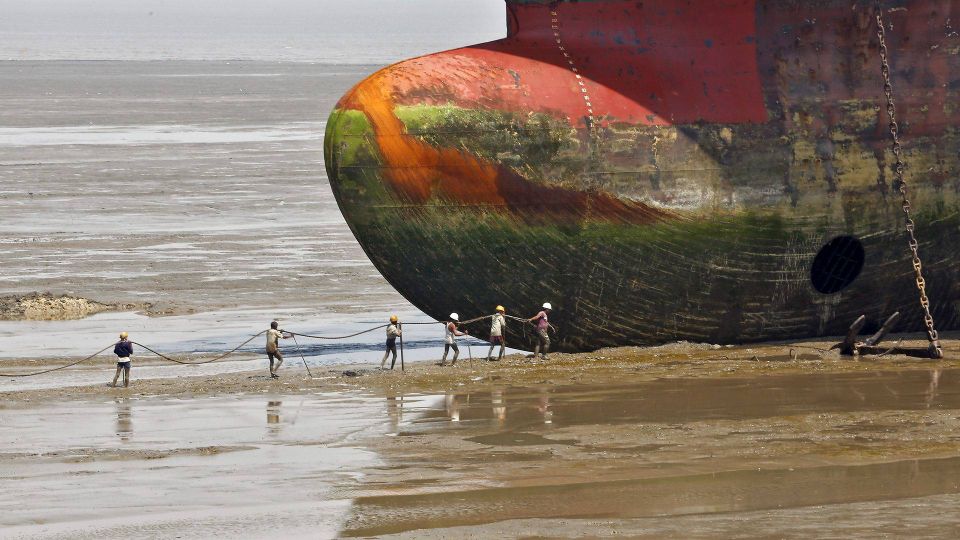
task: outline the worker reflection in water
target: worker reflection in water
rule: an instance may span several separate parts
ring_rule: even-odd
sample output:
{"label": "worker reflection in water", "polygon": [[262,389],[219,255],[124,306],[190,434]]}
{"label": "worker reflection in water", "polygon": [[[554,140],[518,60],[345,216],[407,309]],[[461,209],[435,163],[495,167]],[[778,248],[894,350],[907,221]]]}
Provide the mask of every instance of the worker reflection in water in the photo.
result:
{"label": "worker reflection in water", "polygon": [[384,369],[387,358],[392,352],[391,370],[393,370],[397,359],[397,352],[396,341],[398,337],[402,335],[402,331],[399,324],[397,315],[392,315],[390,318],[390,323],[386,329],[386,350],[381,361],[380,370]]}
{"label": "worker reflection in water", "polygon": [[[266,333],[266,351],[269,361],[270,376],[273,378],[279,378],[278,371],[283,362],[283,356],[279,349],[279,339],[288,339],[291,335],[285,335],[283,331],[279,329],[279,325],[278,321],[272,321],[269,329]],[[276,359],[276,365],[273,363]]]}
{"label": "worker reflection in water", "polygon": [[499,345],[499,354],[496,360],[501,360],[504,355],[505,349],[504,338],[505,324],[505,308],[501,305],[496,306],[496,312],[492,317],[490,333],[490,346],[488,352],[487,361],[493,361],[492,354],[494,347]]}
{"label": "worker reflection in water", "polygon": [[536,325],[536,343],[533,357],[535,360],[539,354],[546,361],[550,345],[550,341],[548,331],[550,327],[549,323],[548,316],[552,309],[552,305],[548,302],[543,304],[542,309],[538,314],[528,320]]}
{"label": "worker reflection in water", "polygon": [[116,387],[118,379],[122,372],[123,378],[123,386],[128,388],[129,384],[130,371],[133,352],[133,345],[128,339],[128,333],[123,331],[120,335],[120,341],[115,344],[114,353],[118,358],[115,375],[110,386]]}
{"label": "worker reflection in water", "polygon": [[446,365],[446,359],[450,349],[453,349],[454,355],[451,362],[451,366],[455,365],[459,355],[459,349],[456,342],[456,338],[461,336],[468,335],[468,332],[460,332],[456,324],[460,321],[457,313],[451,313],[450,318],[445,327],[445,344],[442,359],[439,365],[443,366]]}

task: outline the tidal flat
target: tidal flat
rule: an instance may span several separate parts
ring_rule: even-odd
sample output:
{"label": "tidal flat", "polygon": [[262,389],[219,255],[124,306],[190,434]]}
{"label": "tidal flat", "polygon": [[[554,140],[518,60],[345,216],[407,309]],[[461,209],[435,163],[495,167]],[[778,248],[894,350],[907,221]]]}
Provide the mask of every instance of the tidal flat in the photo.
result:
{"label": "tidal flat", "polygon": [[[242,537],[573,537],[625,535],[632,537],[954,536],[960,525],[950,508],[960,501],[960,390],[960,344],[950,335],[944,362],[929,362],[895,356],[849,359],[827,351],[828,341],[721,348],[683,343],[651,348],[616,348],[581,354],[554,354],[547,362],[513,354],[499,362],[462,358],[454,368],[413,361],[402,371],[375,371],[367,364],[308,373],[294,364],[276,381],[257,371],[160,379],[137,379],[127,389],[92,386],[0,393],[0,423],[6,427],[0,473],[15,489],[3,491],[1,524],[6,537],[109,538],[176,535],[193,539],[218,534]],[[44,505],[23,505],[18,501],[43,489]],[[107,365],[83,368],[103,373]]]}

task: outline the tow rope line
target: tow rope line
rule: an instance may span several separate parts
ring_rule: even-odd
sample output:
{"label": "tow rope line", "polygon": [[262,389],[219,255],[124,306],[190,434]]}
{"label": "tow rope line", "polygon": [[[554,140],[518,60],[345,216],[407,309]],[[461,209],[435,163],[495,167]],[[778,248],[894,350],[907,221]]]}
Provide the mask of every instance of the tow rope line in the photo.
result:
{"label": "tow rope line", "polygon": [[[264,334],[267,331],[262,331],[248,339],[239,345],[229,351],[211,359],[193,362],[179,360],[158,352],[147,346],[135,341],[130,342],[165,360],[182,365],[200,365],[215,362],[233,354],[254,339]],[[20,378],[41,375],[73,367],[90,360],[115,346],[114,342],[100,350],[82,359],[60,366],[36,372],[21,374],[14,374],[0,373],[0,378]]]}
{"label": "tow rope line", "polygon": [[[261,331],[230,350],[211,359],[196,361],[190,361],[180,360],[159,352],[148,346],[135,341],[129,342],[164,360],[181,365],[203,365],[219,361],[236,353],[243,347],[258,337],[264,335],[267,331]],[[35,372],[18,374],[0,373],[0,378],[21,378],[42,375],[62,370],[79,365],[90,360],[114,347],[115,342],[92,354],[83,358],[67,364]],[[285,331],[288,335],[313,339],[330,340],[339,340],[351,338],[385,328],[390,325],[383,324],[351,334],[339,336],[324,336]],[[492,318],[493,314],[457,322],[461,325],[465,325]],[[409,325],[424,325],[447,324],[447,321],[433,321],[431,322],[411,322],[402,324]],[[505,317],[532,325],[530,320],[505,314]],[[297,347],[299,352],[299,343]]]}
{"label": "tow rope line", "polygon": [[131,340],[132,344],[139,346],[146,350],[163,359],[182,365],[200,365],[212,363],[227,357],[233,354],[254,339],[266,333],[266,331],[262,331],[257,334],[252,336],[242,343],[231,350],[211,359],[193,362],[187,361],[181,361],[158,352],[143,344]]}
{"label": "tow rope line", "polygon": [[[390,324],[385,324],[363,330],[355,333],[338,336],[326,336],[307,334],[283,330],[288,334],[292,336],[296,336],[314,339],[329,340],[338,340],[351,338],[378,330],[387,328]],[[459,321],[458,324],[463,325],[469,324],[494,317],[491,315],[487,315],[463,321]],[[432,321],[430,322],[415,322],[401,323],[405,325],[425,325],[446,324],[448,321]],[[520,319],[517,320],[526,320]]]}
{"label": "tow rope line", "polygon": [[114,344],[110,344],[99,351],[80,360],[61,366],[36,372],[23,374],[0,374],[0,377],[9,378],[18,378],[34,376],[45,374],[69,368],[90,360],[114,346]]}

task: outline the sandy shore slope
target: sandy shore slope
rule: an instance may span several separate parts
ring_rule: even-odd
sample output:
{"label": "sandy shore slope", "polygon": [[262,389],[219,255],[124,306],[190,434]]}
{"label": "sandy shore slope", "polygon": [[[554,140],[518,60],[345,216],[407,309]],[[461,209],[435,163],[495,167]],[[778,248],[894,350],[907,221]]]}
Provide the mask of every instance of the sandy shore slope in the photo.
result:
{"label": "sandy shore slope", "polygon": [[[874,533],[950,535],[960,530],[960,517],[948,509],[960,502],[960,389],[960,342],[950,340],[945,361],[931,362],[892,356],[854,360],[824,350],[828,342],[727,347],[683,343],[652,348],[618,348],[583,354],[554,354],[546,363],[514,355],[496,363],[462,358],[455,369],[421,362],[409,364],[405,373],[376,371],[369,365],[324,370],[311,377],[291,359],[279,381],[255,372],[148,380],[135,377],[129,390],[94,386],[0,393],[1,412],[25,414],[71,403],[133,403],[132,410],[170,407],[233,410],[251,407],[267,411],[267,433],[276,436],[292,422],[311,425],[312,434],[327,433],[335,421],[355,428],[319,444],[369,458],[339,461],[319,500],[332,505],[321,521],[343,536],[475,537],[520,536],[568,537],[601,535],[712,537],[764,536],[801,537],[818,534],[869,535]],[[23,476],[26,486],[40,481],[28,471],[112,462],[168,462],[174,477],[185,467],[202,478],[221,469],[202,466],[228,460],[252,482],[270,482],[249,458],[270,449],[283,454],[316,447],[305,432],[275,448],[258,438],[234,438],[228,428],[262,430],[262,412],[247,420],[213,416],[202,437],[195,422],[182,428],[193,445],[144,443],[129,451],[76,447],[68,436],[47,433],[42,440],[62,449],[39,454],[23,451],[0,454],[0,471]],[[133,509],[122,527],[95,520],[85,527],[71,522],[47,530],[12,521],[26,537],[43,530],[70,531],[66,536],[118,537],[135,530],[148,536],[168,530],[169,521],[138,523]],[[242,519],[228,517],[237,503],[224,501],[215,524],[197,526],[196,533],[235,530]],[[293,477],[282,489],[295,491],[314,465],[295,459],[285,463]],[[310,527],[290,517],[289,527],[270,520],[272,530],[310,538]],[[291,414],[290,402],[313,403],[315,417]],[[126,418],[145,414],[117,408],[117,433]],[[56,524],[56,516],[30,516],[31,520]],[[111,485],[107,472],[93,472],[95,480]],[[110,377],[110,365],[88,367]],[[191,415],[167,419],[177,426]],[[137,432],[150,430],[140,419]]]}

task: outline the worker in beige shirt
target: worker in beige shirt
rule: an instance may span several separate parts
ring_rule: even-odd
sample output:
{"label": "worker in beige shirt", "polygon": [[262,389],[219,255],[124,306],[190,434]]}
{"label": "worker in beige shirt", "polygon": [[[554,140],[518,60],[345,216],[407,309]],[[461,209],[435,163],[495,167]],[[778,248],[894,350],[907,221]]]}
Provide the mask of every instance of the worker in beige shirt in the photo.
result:
{"label": "worker in beige shirt", "polygon": [[[279,378],[276,372],[278,371],[283,362],[283,356],[279,349],[279,340],[291,337],[289,334],[284,334],[284,332],[278,328],[279,324],[277,321],[273,321],[270,328],[266,333],[266,351],[270,364],[270,376],[273,378]],[[276,365],[273,364],[276,358]]]}

